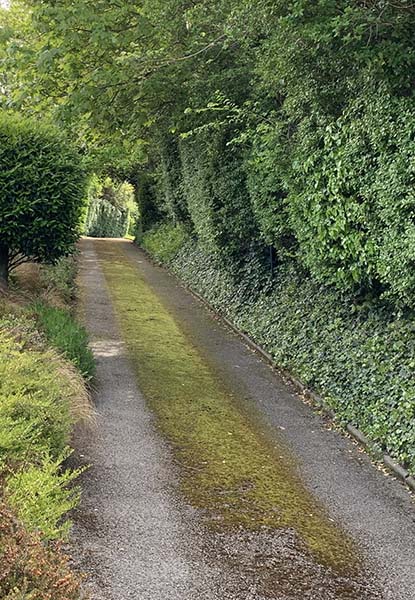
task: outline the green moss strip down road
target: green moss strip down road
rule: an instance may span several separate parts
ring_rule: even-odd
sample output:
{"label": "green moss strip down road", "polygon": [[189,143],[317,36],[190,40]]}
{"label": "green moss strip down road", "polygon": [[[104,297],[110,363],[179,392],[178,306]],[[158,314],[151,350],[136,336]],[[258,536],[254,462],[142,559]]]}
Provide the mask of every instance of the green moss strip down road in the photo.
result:
{"label": "green moss strip down road", "polygon": [[117,245],[100,249],[104,272],[107,279],[122,331],[137,373],[140,388],[158,416],[161,428],[173,444],[184,470],[183,489],[187,497],[197,506],[206,510],[211,524],[215,526],[242,525],[249,528],[257,528],[261,526],[294,528],[311,551],[323,562],[342,569],[352,567],[354,554],[344,533],[333,524],[296,475],[295,465],[284,447],[273,444],[256,428],[237,406],[237,398],[233,398],[225,386],[205,363],[198,351],[182,332],[173,318]]}
{"label": "green moss strip down road", "polygon": [[80,566],[91,574],[97,600],[139,599],[222,600],[408,600],[415,589],[406,575],[413,562],[410,556],[415,531],[411,519],[410,499],[404,490],[375,470],[368,459],[336,432],[325,430],[322,421],[232,334],[226,331],[164,270],[155,266],[131,243],[120,240],[87,240],[83,241],[82,284],[86,320],[97,357],[97,405],[99,426],[96,435],[78,439],[78,458],[92,466],[83,479],[83,499],[75,521],[75,539]]}

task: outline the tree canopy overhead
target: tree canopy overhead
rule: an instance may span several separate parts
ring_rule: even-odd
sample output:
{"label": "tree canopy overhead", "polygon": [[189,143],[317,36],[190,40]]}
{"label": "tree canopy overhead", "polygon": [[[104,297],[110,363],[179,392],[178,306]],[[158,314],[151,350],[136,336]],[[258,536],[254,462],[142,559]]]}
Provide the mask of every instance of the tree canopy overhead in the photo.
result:
{"label": "tree canopy overhead", "polygon": [[2,35],[3,107],[50,114],[83,141],[94,155],[146,189],[147,225],[159,218],[186,223],[208,251],[225,260],[243,260],[245,253],[271,245],[279,261],[295,259],[319,281],[348,291],[386,294],[398,302],[410,302],[414,294],[415,231],[413,186],[414,136],[415,8],[410,0],[323,0],[317,3],[306,0],[216,0],[212,1],[152,0],[131,1],[113,0],[26,0],[15,0],[3,20]]}

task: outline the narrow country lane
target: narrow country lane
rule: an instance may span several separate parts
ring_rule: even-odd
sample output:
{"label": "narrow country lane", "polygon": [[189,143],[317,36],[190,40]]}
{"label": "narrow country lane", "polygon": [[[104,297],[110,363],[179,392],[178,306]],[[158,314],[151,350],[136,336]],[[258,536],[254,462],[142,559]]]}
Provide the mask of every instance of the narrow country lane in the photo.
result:
{"label": "narrow country lane", "polygon": [[93,430],[76,432],[74,462],[91,466],[82,476],[83,500],[74,515],[73,543],[76,563],[87,575],[85,588],[94,600],[415,600],[415,510],[410,494],[399,483],[379,472],[353,443],[328,427],[291,389],[235,335],[227,330],[166,271],[154,265],[132,243],[122,240],[82,240],[81,284],[82,306],[97,362],[97,424]]}

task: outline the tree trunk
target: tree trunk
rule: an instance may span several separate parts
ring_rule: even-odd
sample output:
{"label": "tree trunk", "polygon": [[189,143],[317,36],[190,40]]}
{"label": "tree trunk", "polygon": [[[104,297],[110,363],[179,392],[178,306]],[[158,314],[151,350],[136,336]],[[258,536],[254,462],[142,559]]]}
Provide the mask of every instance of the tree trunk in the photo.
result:
{"label": "tree trunk", "polygon": [[9,267],[9,251],[8,247],[0,243],[0,287],[7,287],[8,283]]}

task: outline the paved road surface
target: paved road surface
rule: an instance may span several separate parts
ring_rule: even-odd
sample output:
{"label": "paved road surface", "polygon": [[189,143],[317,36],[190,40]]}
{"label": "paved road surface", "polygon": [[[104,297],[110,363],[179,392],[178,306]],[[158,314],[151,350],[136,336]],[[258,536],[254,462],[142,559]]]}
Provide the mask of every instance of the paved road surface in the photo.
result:
{"label": "paved road surface", "polygon": [[[379,472],[354,443],[329,428],[273,371],[245,346],[237,336],[227,330],[166,271],[153,265],[134,245],[125,241],[84,239],[82,243],[81,284],[83,309],[97,363],[96,399],[98,418],[95,429],[76,432],[75,463],[92,465],[82,477],[83,499],[74,516],[73,544],[76,564],[87,573],[86,589],[94,600],[332,600],[415,600],[415,514],[413,500],[401,484]],[[240,526],[216,530],[206,525],[205,515],[183,494],[180,485],[182,472],[171,444],[163,436],[158,424],[139,388],[126,345],[122,337],[103,268],[116,255],[120,261],[133,267],[161,302],[190,343],[198,350],[211,371],[228,384],[255,429],[259,424],[270,438],[286,445],[305,486],[324,507],[330,519],[352,536],[361,565],[358,572],[345,574],[318,562],[300,545],[294,527],[246,529]],[[139,303],[141,299],[132,297],[131,304]]]}

